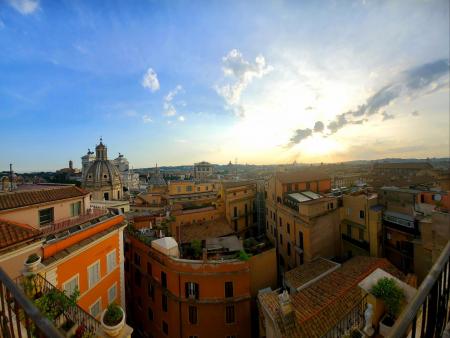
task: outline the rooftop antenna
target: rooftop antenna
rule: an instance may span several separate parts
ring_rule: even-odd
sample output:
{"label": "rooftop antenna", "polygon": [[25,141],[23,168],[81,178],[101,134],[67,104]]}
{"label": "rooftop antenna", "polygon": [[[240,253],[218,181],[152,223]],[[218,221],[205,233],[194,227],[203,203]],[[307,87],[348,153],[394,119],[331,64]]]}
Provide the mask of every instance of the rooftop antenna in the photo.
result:
{"label": "rooftop antenna", "polygon": [[13,189],[13,174],[12,163],[10,163],[10,191],[14,190]]}

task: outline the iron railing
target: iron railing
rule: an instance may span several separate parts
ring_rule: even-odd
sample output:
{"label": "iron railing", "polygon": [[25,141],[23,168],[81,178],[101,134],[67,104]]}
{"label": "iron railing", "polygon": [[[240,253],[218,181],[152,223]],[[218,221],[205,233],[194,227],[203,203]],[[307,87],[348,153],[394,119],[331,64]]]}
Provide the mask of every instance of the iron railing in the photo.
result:
{"label": "iron railing", "polygon": [[4,271],[0,267],[0,337],[11,338],[33,337],[64,338],[61,334],[49,319],[42,315],[32,301],[28,299],[21,289],[10,279]]}
{"label": "iron railing", "polygon": [[449,318],[448,308],[449,298],[449,289],[450,267],[449,263],[450,251],[450,240],[441,253],[441,254],[420,286],[415,296],[409,304],[405,308],[393,327],[390,333],[389,337],[395,338],[409,336],[412,338],[419,337],[442,337]]}
{"label": "iron railing", "polygon": [[[58,289],[46,279],[42,276],[38,274],[28,276],[21,276],[16,279],[16,285],[23,290],[26,296],[32,299],[49,293],[50,292],[56,292],[60,294],[58,295],[66,300],[64,303],[70,303],[69,297],[63,292]],[[60,316],[58,320],[55,320],[54,324],[59,326],[63,323],[60,321],[64,318],[71,321],[79,327],[81,331],[95,334],[101,325],[99,321],[77,305],[73,306],[65,306],[61,308],[63,316]],[[53,305],[53,307],[61,307],[57,300]]]}
{"label": "iron railing", "polygon": [[359,303],[347,312],[338,322],[335,326],[324,335],[321,337],[328,338],[339,338],[344,336],[348,334],[353,330],[362,330],[364,323],[364,313],[367,307],[367,295],[362,297]]}
{"label": "iron railing", "polygon": [[67,218],[58,220],[58,221],[50,223],[49,225],[43,226],[42,225],[41,229],[45,235],[49,235],[61,231],[66,230],[76,225],[82,224],[107,214],[107,210],[101,209],[93,209],[85,214],[74,217]]}

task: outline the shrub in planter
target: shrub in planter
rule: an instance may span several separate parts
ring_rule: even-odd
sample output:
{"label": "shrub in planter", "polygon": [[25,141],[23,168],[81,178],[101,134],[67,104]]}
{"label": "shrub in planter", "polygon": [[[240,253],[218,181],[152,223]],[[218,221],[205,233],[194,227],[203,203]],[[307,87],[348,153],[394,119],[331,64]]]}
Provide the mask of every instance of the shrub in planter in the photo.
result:
{"label": "shrub in planter", "polygon": [[386,335],[389,328],[393,326],[398,315],[405,298],[405,295],[403,291],[397,284],[394,279],[385,277],[379,280],[372,288],[371,293],[376,297],[382,299],[385,305],[387,311],[387,315],[383,317],[383,318],[380,324],[380,334]]}
{"label": "shrub in planter", "polygon": [[118,305],[112,302],[103,313],[101,317],[101,322],[103,329],[106,334],[110,336],[114,336],[118,335],[125,324],[125,314],[122,308]]}
{"label": "shrub in planter", "polygon": [[26,263],[29,264],[33,263],[39,260],[40,258],[40,256],[35,253],[32,254],[27,258]]}

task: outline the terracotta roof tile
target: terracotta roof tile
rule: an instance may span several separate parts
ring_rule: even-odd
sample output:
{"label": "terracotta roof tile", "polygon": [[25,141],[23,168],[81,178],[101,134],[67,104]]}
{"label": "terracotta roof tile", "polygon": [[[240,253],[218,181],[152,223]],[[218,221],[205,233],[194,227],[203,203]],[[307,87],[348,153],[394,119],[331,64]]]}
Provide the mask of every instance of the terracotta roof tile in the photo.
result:
{"label": "terracotta roof tile", "polygon": [[225,219],[219,219],[200,223],[185,224],[180,226],[181,230],[181,243],[188,243],[195,239],[198,240],[204,240],[208,238],[214,238],[229,235],[234,233],[233,229],[230,226]]}
{"label": "terracotta roof tile", "polygon": [[88,194],[86,190],[73,186],[56,186],[53,189],[31,190],[3,193],[0,194],[0,211],[5,210],[12,209],[43,203],[84,196]]}
{"label": "terracotta roof tile", "polygon": [[339,264],[323,258],[319,258],[311,262],[306,263],[289,271],[285,273],[285,279],[289,286],[296,289],[304,285],[312,280],[329,271],[334,268],[339,267]]}
{"label": "terracotta roof tile", "polygon": [[280,172],[276,173],[276,178],[282,183],[290,183],[305,182],[325,180],[330,180],[330,175],[320,170],[316,169],[308,169],[310,168],[301,170],[288,172]]}
{"label": "terracotta roof tile", "polygon": [[10,221],[8,220],[0,219],[0,250],[10,246],[33,238],[41,235],[41,231],[33,228],[28,225]]}
{"label": "terracotta roof tile", "polygon": [[267,309],[270,315],[275,321],[282,335],[286,337],[306,337],[311,338],[323,336],[340,321],[347,312],[358,304],[362,298],[362,294],[357,285],[361,281],[377,268],[381,268],[399,278],[404,280],[404,275],[385,259],[359,256],[353,258],[345,263],[338,269],[330,273],[309,286],[290,296],[295,315],[295,324],[289,327],[285,327],[279,313],[279,307],[278,296],[276,292],[259,295],[259,302]]}

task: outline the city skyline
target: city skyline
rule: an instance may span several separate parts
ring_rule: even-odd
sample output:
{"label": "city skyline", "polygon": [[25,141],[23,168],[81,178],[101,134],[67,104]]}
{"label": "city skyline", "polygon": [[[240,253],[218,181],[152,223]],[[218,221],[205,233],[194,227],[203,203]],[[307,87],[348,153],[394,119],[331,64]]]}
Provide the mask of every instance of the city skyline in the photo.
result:
{"label": "city skyline", "polygon": [[53,170],[67,166],[69,159],[79,168],[80,158],[103,137],[111,158],[122,152],[136,169],[158,162],[164,165],[182,165],[204,160],[214,163],[228,163],[238,157],[240,163],[338,162],[359,159],[449,157],[449,42],[448,38],[449,6],[448,1],[386,2],[358,1],[342,3],[287,2],[277,1],[261,4],[254,2],[238,3],[137,2],[132,6],[117,2],[61,2],[22,0],[9,0],[0,4],[0,95],[1,169],[7,170],[12,162],[18,171]]}

